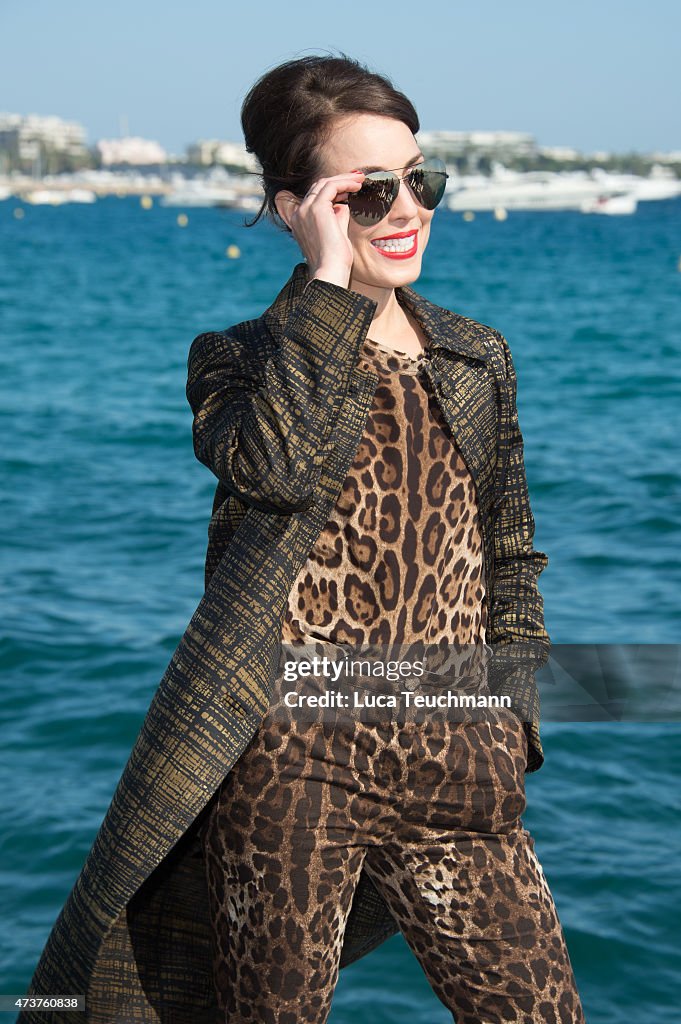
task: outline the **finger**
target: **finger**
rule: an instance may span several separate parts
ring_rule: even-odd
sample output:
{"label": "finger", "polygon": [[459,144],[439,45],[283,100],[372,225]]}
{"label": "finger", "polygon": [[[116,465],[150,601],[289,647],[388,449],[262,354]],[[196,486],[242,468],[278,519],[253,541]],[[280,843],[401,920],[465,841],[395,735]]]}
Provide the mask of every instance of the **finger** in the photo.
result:
{"label": "finger", "polygon": [[318,196],[323,195],[325,199],[330,195],[339,194],[340,186],[345,186],[344,190],[340,191],[340,194],[347,195],[348,189],[355,191],[361,188],[363,182],[356,175],[350,174],[346,174],[327,179],[322,179],[312,184],[304,199],[314,200]]}
{"label": "finger", "polygon": [[337,175],[323,177],[314,181],[312,185],[320,185],[328,183],[339,182],[349,180],[356,180],[360,177],[365,177],[364,172],[358,171],[354,171],[344,172]]}
{"label": "finger", "polygon": [[349,225],[350,215],[349,207],[345,204],[339,204],[333,206],[333,211],[341,227],[346,233]]}
{"label": "finger", "polygon": [[343,186],[347,187],[348,183],[352,188],[361,187],[362,180],[357,173],[353,173],[333,177],[328,179],[322,179],[323,184],[319,188],[319,183],[313,183],[312,187],[318,195],[323,190],[329,191],[335,188],[337,192]]}

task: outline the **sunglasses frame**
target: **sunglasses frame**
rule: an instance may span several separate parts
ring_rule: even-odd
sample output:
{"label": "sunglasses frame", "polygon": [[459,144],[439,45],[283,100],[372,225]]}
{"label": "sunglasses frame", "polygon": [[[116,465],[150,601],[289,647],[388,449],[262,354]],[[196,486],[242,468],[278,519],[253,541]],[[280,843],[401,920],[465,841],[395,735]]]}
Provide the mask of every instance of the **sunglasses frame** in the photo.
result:
{"label": "sunglasses frame", "polygon": [[[440,158],[429,157],[417,164],[412,165],[404,175],[399,175],[395,172],[403,168],[388,169],[366,173],[365,180],[376,181],[381,178],[371,178],[370,175],[392,175],[391,180],[398,181],[398,190],[382,217],[368,220],[364,217],[365,224],[359,219],[363,215],[354,213],[350,204],[350,199],[336,201],[337,203],[350,206],[350,215],[363,226],[372,226],[384,218],[390,211],[399,194],[399,186],[402,182],[406,182],[416,201],[425,209],[435,209],[441,201],[442,197],[437,202],[434,207],[430,208],[423,204],[408,180],[411,175],[427,164],[431,164],[436,161],[441,165],[442,170],[431,168],[431,173],[441,174],[446,181],[449,177],[446,171],[444,162]],[[362,188],[357,192],[352,194],[353,198],[361,198]]]}

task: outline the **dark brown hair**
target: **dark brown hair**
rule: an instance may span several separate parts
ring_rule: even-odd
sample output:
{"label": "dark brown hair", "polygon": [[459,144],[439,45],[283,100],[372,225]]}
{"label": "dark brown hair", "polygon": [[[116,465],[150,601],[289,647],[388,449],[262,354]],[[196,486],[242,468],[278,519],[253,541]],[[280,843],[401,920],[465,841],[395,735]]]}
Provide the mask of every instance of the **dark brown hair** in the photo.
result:
{"label": "dark brown hair", "polygon": [[261,166],[260,176],[265,195],[259,211],[247,227],[255,225],[264,213],[274,224],[290,234],[290,230],[277,212],[273,197],[283,188],[302,198],[319,175],[321,149],[331,134],[335,120],[343,115],[369,113],[393,118],[406,124],[415,136],[420,127],[417,112],[408,98],[395,88],[386,76],[371,71],[358,61],[342,53],[340,57],[313,55],[287,61],[264,73],[248,91],[241,108],[241,122],[247,151],[255,155]]}

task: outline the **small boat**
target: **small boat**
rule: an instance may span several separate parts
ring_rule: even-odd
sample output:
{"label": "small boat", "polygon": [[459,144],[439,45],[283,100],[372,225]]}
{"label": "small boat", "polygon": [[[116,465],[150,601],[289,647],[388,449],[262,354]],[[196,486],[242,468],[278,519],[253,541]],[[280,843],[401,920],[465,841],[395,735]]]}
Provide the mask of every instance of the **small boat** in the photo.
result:
{"label": "small boat", "polygon": [[94,203],[97,199],[95,192],[89,189],[78,188],[68,189],[53,189],[43,188],[30,190],[19,194],[19,198],[33,205],[61,205],[69,203]]}
{"label": "small boat", "polygon": [[96,202],[97,197],[95,192],[93,190],[81,188],[74,188],[67,191],[67,202],[80,203],[92,203]]}
{"label": "small boat", "polygon": [[637,196],[631,192],[621,192],[612,194],[597,196],[582,203],[581,208],[582,213],[594,213],[612,215],[630,215],[635,213],[637,208]]}
{"label": "small boat", "polygon": [[233,198],[219,200],[215,205],[220,208],[228,208],[246,211],[256,211],[260,209],[262,199],[252,194],[242,193],[237,193]]}
{"label": "small boat", "polygon": [[260,204],[252,181],[246,181],[244,176],[232,173],[220,166],[215,166],[208,171],[188,178],[180,171],[173,172],[170,177],[170,181],[166,183],[165,194],[160,200],[160,206],[179,207],[209,207],[242,209],[247,210],[258,209]]}
{"label": "small boat", "polygon": [[233,197],[233,189],[208,185],[201,180],[183,182],[175,187],[160,198],[159,202],[161,206],[170,207],[214,207],[218,202]]}
{"label": "small boat", "polygon": [[66,193],[62,190],[40,189],[34,189],[23,193],[19,197],[24,201],[33,205],[61,205],[68,201]]}
{"label": "small boat", "polygon": [[227,176],[214,174],[207,178],[186,179],[176,176],[170,189],[160,200],[160,205],[171,207],[214,207],[244,209],[259,209],[259,203],[252,191],[246,191],[241,183]]}

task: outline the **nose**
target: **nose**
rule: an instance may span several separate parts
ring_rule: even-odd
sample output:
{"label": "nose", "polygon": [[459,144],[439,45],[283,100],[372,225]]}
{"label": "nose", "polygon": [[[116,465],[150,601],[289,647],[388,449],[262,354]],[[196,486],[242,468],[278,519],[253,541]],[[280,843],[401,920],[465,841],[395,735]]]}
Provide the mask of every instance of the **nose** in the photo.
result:
{"label": "nose", "polygon": [[398,195],[394,203],[391,211],[394,217],[410,220],[414,218],[415,214],[418,214],[421,209],[406,181],[401,180]]}

